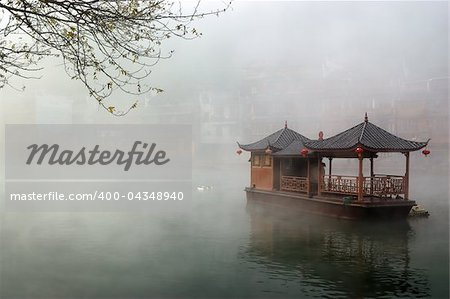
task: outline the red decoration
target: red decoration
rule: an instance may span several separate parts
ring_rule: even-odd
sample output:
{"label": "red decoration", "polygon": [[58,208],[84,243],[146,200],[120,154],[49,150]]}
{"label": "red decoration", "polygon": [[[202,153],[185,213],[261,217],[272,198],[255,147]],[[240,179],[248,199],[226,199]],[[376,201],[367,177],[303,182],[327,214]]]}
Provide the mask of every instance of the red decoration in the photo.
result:
{"label": "red decoration", "polygon": [[269,148],[268,147],[265,151],[265,153],[270,155],[272,152],[273,151]]}
{"label": "red decoration", "polygon": [[364,149],[360,147],[357,147],[355,150],[355,151],[358,155],[358,156],[362,154],[364,151]]}
{"label": "red decoration", "polygon": [[243,154],[242,153],[242,150],[240,149],[239,149],[235,152],[239,155]]}
{"label": "red decoration", "polygon": [[425,148],[422,152],[425,157],[427,157],[427,155],[429,155],[431,153],[430,150],[426,149]]}
{"label": "red decoration", "polygon": [[324,133],[322,132],[324,131],[320,131],[319,134],[319,140],[323,140]]}
{"label": "red decoration", "polygon": [[308,149],[304,148],[301,150],[301,154],[303,157],[307,157],[306,156],[308,153],[309,152]]}

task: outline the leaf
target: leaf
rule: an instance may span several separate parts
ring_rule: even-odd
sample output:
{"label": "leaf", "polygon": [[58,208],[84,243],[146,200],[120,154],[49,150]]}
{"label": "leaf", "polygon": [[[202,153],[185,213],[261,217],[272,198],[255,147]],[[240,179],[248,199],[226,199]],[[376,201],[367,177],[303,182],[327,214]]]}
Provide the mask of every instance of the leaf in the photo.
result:
{"label": "leaf", "polygon": [[115,109],[115,107],[113,106],[108,107],[107,109],[110,113],[114,113]]}

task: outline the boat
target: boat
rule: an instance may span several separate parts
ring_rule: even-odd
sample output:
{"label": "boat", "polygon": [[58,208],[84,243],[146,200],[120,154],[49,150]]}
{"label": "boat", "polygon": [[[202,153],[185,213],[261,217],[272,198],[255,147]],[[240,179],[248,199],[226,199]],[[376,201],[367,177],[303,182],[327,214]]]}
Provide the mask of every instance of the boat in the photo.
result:
{"label": "boat", "polygon": [[[429,141],[423,142],[407,140],[392,134],[369,121],[366,113],[362,122],[329,138],[324,138],[321,131],[318,139],[310,139],[288,127],[286,122],[283,128],[258,141],[247,144],[238,144],[238,155],[245,151],[250,152],[250,186],[245,188],[248,201],[264,201],[272,204],[291,205],[308,212],[347,219],[405,219],[416,202],[409,197],[409,185],[410,153],[425,148],[422,152],[426,156],[431,152],[426,148]],[[404,175],[375,174],[374,163],[381,153],[397,153],[405,159]],[[336,159],[356,159],[358,166],[353,176],[345,175],[333,172],[332,163]],[[370,165],[370,175],[363,176],[363,167],[368,160]],[[324,160],[328,160],[328,172],[325,168]]]}
{"label": "boat", "polygon": [[413,206],[409,213],[409,216],[412,217],[428,217],[430,215],[429,212],[422,207],[418,205],[414,206]]}

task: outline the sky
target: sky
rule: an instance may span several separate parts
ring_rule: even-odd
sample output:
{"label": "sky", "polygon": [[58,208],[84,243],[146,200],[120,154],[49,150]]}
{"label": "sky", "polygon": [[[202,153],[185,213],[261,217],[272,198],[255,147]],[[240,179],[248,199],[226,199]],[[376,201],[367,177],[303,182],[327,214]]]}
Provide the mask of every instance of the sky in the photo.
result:
{"label": "sky", "polygon": [[[194,21],[194,26],[203,34],[200,38],[192,40],[169,39],[163,46],[167,50],[175,50],[174,57],[159,63],[147,79],[149,83],[166,91],[157,97],[147,95],[140,97],[140,110],[118,122],[136,122],[149,107],[144,105],[146,99],[160,100],[176,105],[205,91],[214,96],[237,97],[251,78],[263,78],[259,84],[267,85],[268,92],[262,89],[262,93],[277,99],[286,99],[283,105],[288,106],[293,100],[287,93],[298,94],[300,90],[319,90],[329,98],[341,99],[342,95],[335,94],[337,87],[324,85],[324,79],[333,80],[337,85],[344,86],[350,82],[359,89],[346,89],[347,101],[370,101],[371,95],[387,90],[386,86],[448,76],[448,4],[444,2],[314,2],[292,1],[234,1],[226,13]],[[80,83],[66,77],[59,61],[45,61],[41,79],[18,82],[18,86],[26,85],[25,92],[20,92],[7,88],[0,91],[2,114],[6,122],[21,122],[27,119],[32,122],[57,122],[116,121],[99,109],[94,100],[87,98],[87,92]],[[110,99],[114,106],[126,107],[136,99],[120,93]],[[64,102],[77,103],[77,109],[87,112],[91,117],[77,119],[71,110],[73,105]],[[200,8],[207,9],[223,6],[223,2],[205,1]],[[278,79],[284,81],[277,87],[271,87]],[[320,101],[316,99],[296,99],[295,101]]]}

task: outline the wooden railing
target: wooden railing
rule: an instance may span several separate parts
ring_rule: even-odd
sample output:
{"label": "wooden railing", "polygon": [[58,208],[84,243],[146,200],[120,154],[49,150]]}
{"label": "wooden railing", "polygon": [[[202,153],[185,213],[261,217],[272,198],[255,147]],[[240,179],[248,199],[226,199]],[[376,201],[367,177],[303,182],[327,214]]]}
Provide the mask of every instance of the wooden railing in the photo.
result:
{"label": "wooden railing", "polygon": [[[383,197],[392,196],[396,196],[401,194],[405,194],[406,189],[405,186],[405,179],[403,176],[387,175],[376,175],[373,177],[363,177],[363,194]],[[323,192],[345,194],[358,195],[358,176],[347,176],[331,175],[333,176],[325,175],[321,186],[321,191]]]}
{"label": "wooden railing", "polygon": [[364,178],[364,189],[366,194],[369,194],[383,197],[387,196],[405,194],[406,189],[405,186],[405,179],[403,176],[387,175],[375,175],[377,176]]}
{"label": "wooden railing", "polygon": [[358,177],[352,176],[326,175],[321,185],[321,191],[324,192],[334,193],[347,194],[358,194]]}
{"label": "wooden railing", "polygon": [[308,178],[304,177],[288,176],[282,176],[281,179],[281,190],[284,191],[304,192],[308,192]]}

